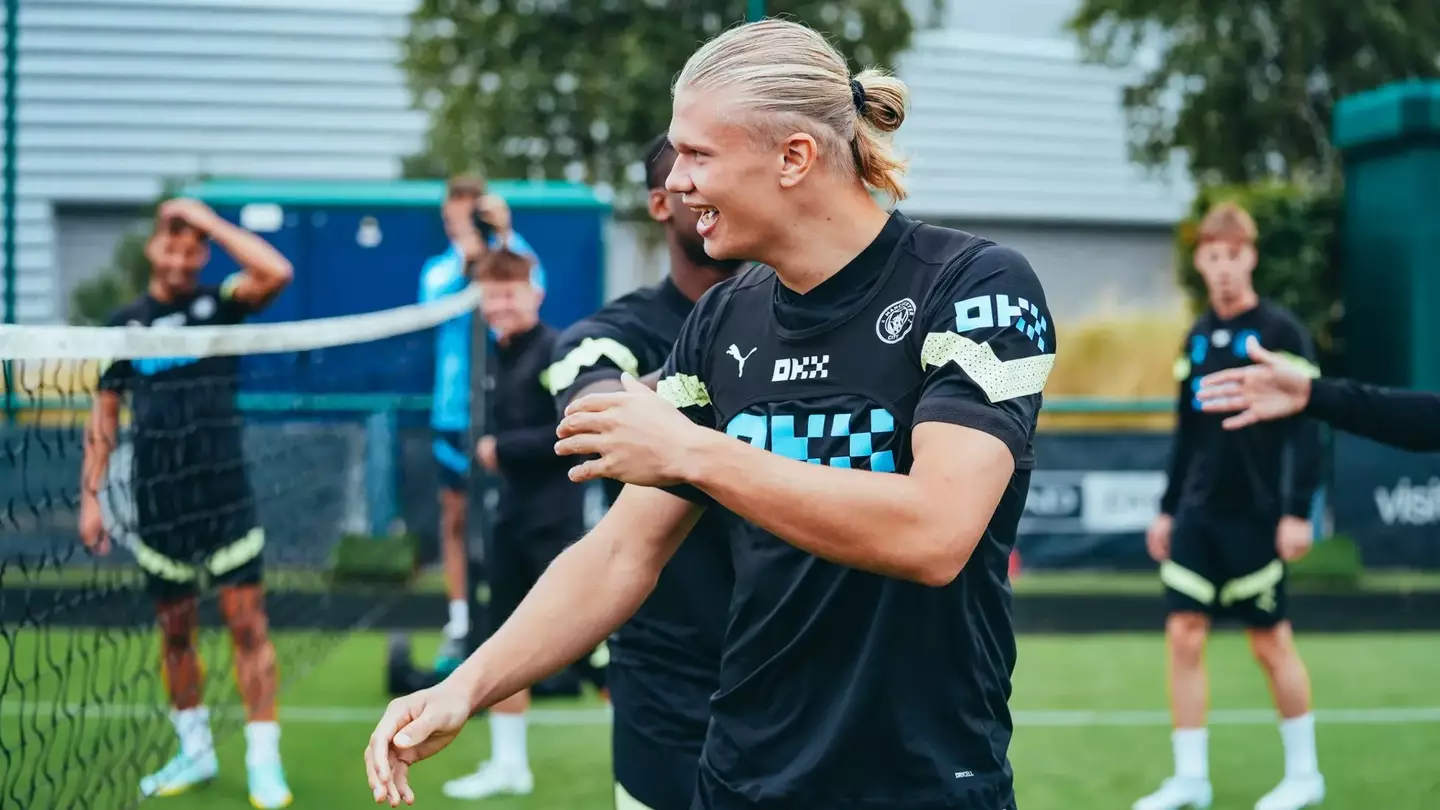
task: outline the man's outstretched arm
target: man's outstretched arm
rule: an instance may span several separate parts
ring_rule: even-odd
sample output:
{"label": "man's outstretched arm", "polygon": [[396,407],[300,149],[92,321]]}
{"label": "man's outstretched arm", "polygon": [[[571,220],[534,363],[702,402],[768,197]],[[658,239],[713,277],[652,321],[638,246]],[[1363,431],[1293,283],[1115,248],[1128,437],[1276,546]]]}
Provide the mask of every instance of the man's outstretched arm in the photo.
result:
{"label": "man's outstretched arm", "polygon": [[464,688],[475,707],[487,707],[557,672],[587,654],[633,614],[652,591],[663,568],[704,510],[664,491],[641,487],[626,487],[596,527],[556,558],[507,622],[449,677]]}

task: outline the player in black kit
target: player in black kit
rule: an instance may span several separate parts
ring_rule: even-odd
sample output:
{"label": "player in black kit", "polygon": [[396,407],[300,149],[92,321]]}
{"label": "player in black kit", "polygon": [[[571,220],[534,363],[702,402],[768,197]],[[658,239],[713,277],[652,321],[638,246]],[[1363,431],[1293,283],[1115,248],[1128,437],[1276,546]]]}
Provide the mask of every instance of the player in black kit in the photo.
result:
{"label": "player in black kit", "polygon": [[670,136],[678,155],[666,186],[701,214],[697,228],[711,257],[746,257],[763,263],[708,291],[687,321],[655,393],[629,378],[623,392],[590,395],[569,405],[556,451],[585,458],[571,477],[617,479],[628,484],[599,526],[559,558],[511,621],[441,686],[391,703],[365,756],[376,800],[410,801],[407,765],[447,744],[470,713],[581,654],[638,608],[705,506],[731,511],[735,579],[720,676],[692,807],[704,810],[1012,809],[1010,682],[1016,654],[1006,564],[1028,489],[1041,393],[1055,358],[1054,330],[1040,283],[1022,255],[970,234],[922,224],[876,204],[871,189],[902,197],[901,170],[887,138],[905,118],[904,83],[873,71],[851,78],[844,59],[814,30],[771,19],[731,29],[696,51],[677,80]]}
{"label": "player in black kit", "polygon": [[[136,525],[131,526],[131,549],[155,600],[163,642],[163,669],[180,745],[179,754],[140,783],[143,796],[174,795],[215,777],[218,769],[207,709],[202,705],[203,677],[196,644],[199,587],[211,582],[219,586],[218,603],[234,643],[236,684],[247,710],[247,765],[250,800],[257,809],[286,807],[292,800],[280,763],[275,650],[270,641],[262,587],[263,530],[258,521],[242,448],[240,417],[234,401],[238,390],[238,357],[122,358],[104,370],[86,433],[79,528],[83,542],[95,553],[108,553],[109,542],[98,499],[117,436],[122,399],[127,394],[133,415],[132,472]],[[161,204],[145,254],[153,269],[145,294],[113,315],[109,326],[141,326],[154,329],[237,324],[268,306],[291,280],[291,263],[260,237],[226,222],[198,200],[176,199]],[[213,239],[243,268],[217,287],[198,283]]]}
{"label": "player in black kit", "polygon": [[[696,769],[710,716],[709,701],[717,689],[719,665],[734,578],[722,509],[705,515],[665,568],[647,602],[608,640],[610,654],[606,680],[614,710],[612,729],[616,806],[620,810],[689,810],[694,791]],[[664,281],[617,298],[594,315],[572,326],[560,337],[547,378],[561,410],[586,394],[621,391],[621,373],[639,377],[657,376],[697,299],[713,285],[733,276],[742,262],[709,258],[695,226],[699,216],[663,185],[677,156],[663,133],[646,147],[649,216],[665,226],[671,272]],[[606,492],[612,503],[622,484],[606,479]]]}
{"label": "player in black kit", "polygon": [[1297,810],[1321,801],[1325,788],[1317,766],[1308,677],[1286,618],[1285,563],[1304,555],[1313,540],[1309,517],[1319,480],[1320,445],[1317,425],[1303,417],[1227,433],[1220,417],[1204,412],[1198,395],[1202,379],[1212,372],[1249,364],[1246,347],[1252,340],[1290,356],[1294,363],[1315,373],[1313,348],[1305,329],[1289,312],[1257,296],[1250,279],[1257,260],[1255,223],[1245,211],[1229,204],[1216,207],[1202,221],[1194,260],[1207,285],[1211,308],[1197,319],[1175,368],[1180,387],[1177,428],[1167,488],[1147,541],[1166,589],[1175,773],[1158,791],[1135,802],[1135,810],[1177,810],[1184,807],[1208,807],[1211,801],[1205,721],[1206,685],[1203,651],[1212,618],[1233,617],[1247,625],[1253,653],[1267,676],[1280,714],[1285,756],[1285,779],[1255,805],[1258,810]]}

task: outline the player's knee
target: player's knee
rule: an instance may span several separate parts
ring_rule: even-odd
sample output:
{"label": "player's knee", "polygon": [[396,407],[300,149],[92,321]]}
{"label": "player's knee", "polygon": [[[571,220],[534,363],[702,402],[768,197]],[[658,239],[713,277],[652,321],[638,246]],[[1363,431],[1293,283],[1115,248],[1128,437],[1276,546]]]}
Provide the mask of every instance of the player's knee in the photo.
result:
{"label": "player's knee", "polygon": [[1297,654],[1288,624],[1282,623],[1270,628],[1252,628],[1248,634],[1252,654],[1260,665],[1270,671],[1277,670]]}
{"label": "player's knee", "polygon": [[263,613],[256,611],[246,611],[227,617],[227,624],[236,648],[243,652],[253,652],[261,650],[268,642],[268,624]]}
{"label": "player's knee", "polygon": [[1171,615],[1167,621],[1167,635],[1172,658],[1178,665],[1195,665],[1201,662],[1210,622],[1204,615],[1193,613],[1177,613]]}

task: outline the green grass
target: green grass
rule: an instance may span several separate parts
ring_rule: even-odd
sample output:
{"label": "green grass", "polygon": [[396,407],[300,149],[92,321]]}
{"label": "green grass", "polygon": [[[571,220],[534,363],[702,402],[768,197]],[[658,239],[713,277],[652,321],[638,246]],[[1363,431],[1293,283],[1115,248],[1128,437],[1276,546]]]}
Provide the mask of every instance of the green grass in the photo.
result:
{"label": "green grass", "polygon": [[[172,752],[173,738],[160,709],[125,718],[67,715],[54,704],[164,704],[152,664],[156,650],[150,633],[30,632],[13,639],[1,637],[0,716],[0,764],[0,807],[50,808],[83,791],[97,808],[121,807],[139,773]],[[1170,770],[1162,640],[1157,634],[1074,637],[1022,636],[1013,704],[1020,722],[1012,751],[1021,808],[1028,810],[1114,810],[1153,788]],[[1440,721],[1434,716],[1440,672],[1440,636],[1429,634],[1301,636],[1320,710],[1431,709],[1431,716],[1412,723],[1329,723],[1321,716],[1318,745],[1331,790],[1328,808],[1429,808],[1440,791],[1440,774],[1425,755],[1440,749]],[[380,634],[304,634],[285,634],[278,639],[286,684],[282,699],[283,752],[298,808],[337,809],[371,807],[359,753],[386,700],[382,678],[384,639]],[[587,723],[532,725],[530,750],[538,787],[532,797],[476,803],[450,802],[438,792],[441,782],[467,772],[487,755],[488,735],[481,719],[451,747],[413,772],[420,807],[510,810],[603,810],[610,807],[608,728],[589,714]],[[1264,715],[1268,693],[1238,634],[1222,632],[1209,646],[1213,706],[1218,710],[1261,710],[1257,723],[1217,723],[1211,730],[1211,756],[1217,810],[1247,808],[1280,777],[1281,755],[1278,734]],[[239,719],[231,711],[217,724],[222,768],[220,780],[190,794],[144,804],[170,810],[244,810],[246,803]],[[224,638],[207,632],[205,654],[213,663],[210,705],[233,708]],[[1035,713],[1079,710],[1096,713],[1090,717],[1066,714],[1067,725]],[[545,710],[577,708],[574,701],[543,703]],[[416,654],[427,659],[434,644],[422,644]]]}
{"label": "green grass", "polygon": [[[1161,592],[1158,577],[1154,572],[1024,571],[1014,585],[1016,593],[1092,595],[1157,595]],[[11,568],[0,580],[0,587],[38,586],[49,587],[89,587],[99,582],[111,585],[140,583],[140,571],[131,567],[82,565],[22,572]],[[1357,584],[1360,591],[1374,593],[1408,593],[1440,591],[1440,571],[1383,571],[1362,573]],[[283,566],[267,567],[266,576],[270,588],[285,591],[311,592],[331,589],[326,574],[313,568],[287,568]],[[443,573],[438,568],[422,571],[406,588],[415,593],[439,594],[445,591]],[[1330,585],[1298,579],[1289,585],[1292,592],[1303,593],[1333,590]]]}

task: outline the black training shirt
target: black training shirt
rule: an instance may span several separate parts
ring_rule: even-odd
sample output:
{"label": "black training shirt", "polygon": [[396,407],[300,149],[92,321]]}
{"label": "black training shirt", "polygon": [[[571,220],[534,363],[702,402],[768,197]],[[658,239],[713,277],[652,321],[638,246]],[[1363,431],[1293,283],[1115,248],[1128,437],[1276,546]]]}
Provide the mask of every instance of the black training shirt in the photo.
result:
{"label": "black training shirt", "polygon": [[[236,404],[239,382],[239,358],[234,356],[180,357],[120,359],[107,366],[100,379],[100,390],[129,394],[133,420],[134,463],[145,478],[174,473],[194,473],[202,463],[207,473],[244,469],[241,454],[241,423]],[[146,294],[116,311],[107,322],[110,327],[140,326],[156,329],[239,324],[258,310],[232,298],[233,281],[222,286],[202,285],[189,294],[165,302]]]}
{"label": "black training shirt", "polygon": [[1440,395],[1425,391],[1414,391],[1376,386],[1343,379],[1314,379],[1305,414],[1339,429],[1401,449],[1413,451],[1440,451]]}
{"label": "black training shirt", "polygon": [[[695,422],[800,462],[904,474],[911,468],[911,429],[919,422],[940,421],[984,431],[1002,440],[1015,458],[1015,472],[972,558],[951,585],[935,588],[849,568],[817,558],[736,517],[731,534],[737,581],[718,691],[702,760],[696,806],[707,809],[834,810],[873,808],[1009,810],[1014,801],[1007,752],[1013,728],[1007,704],[1015,655],[1007,561],[1028,490],[1040,394],[1054,359],[1054,333],[1039,280],[1021,254],[967,233],[920,224],[896,212],[876,240],[848,266],[804,296],[782,289],[773,270],[759,266],[705,294],[679,338],[658,390]],[[689,487],[675,490],[703,504],[709,498]]]}
{"label": "black training shirt", "polygon": [[1177,408],[1177,427],[1161,512],[1172,515],[1192,508],[1269,523],[1285,515],[1309,519],[1313,497],[1320,480],[1320,441],[1317,424],[1303,417],[1262,423],[1233,432],[1221,426],[1228,414],[1204,413],[1196,394],[1202,379],[1210,373],[1251,364],[1246,351],[1247,341],[1253,336],[1267,349],[1287,355],[1316,374],[1314,349],[1305,328],[1284,308],[1263,300],[1255,307],[1226,321],[1210,310],[1198,317],[1190,332],[1174,371],[1180,387]]}
{"label": "black training shirt", "polygon": [[[615,721],[659,746],[680,748],[699,756],[709,718],[709,698],[716,691],[725,624],[734,579],[723,509],[707,512],[671,560],[645,604],[609,639],[610,675],[606,677],[613,690]],[[623,371],[639,378],[662,367],[693,305],[668,278],[658,284],[632,291],[567,329],[558,340],[546,378],[561,412],[579,391],[599,380],[618,380]],[[612,501],[621,485],[606,479],[606,491]]]}
{"label": "black training shirt", "polygon": [[568,471],[574,460],[554,454],[558,420],[544,377],[559,333],[554,328],[540,322],[527,331],[512,335],[503,343],[490,345],[496,361],[490,366],[489,422],[485,431],[494,437],[501,489],[496,519],[503,531],[549,531],[574,540],[583,532],[584,489],[568,479]]}

